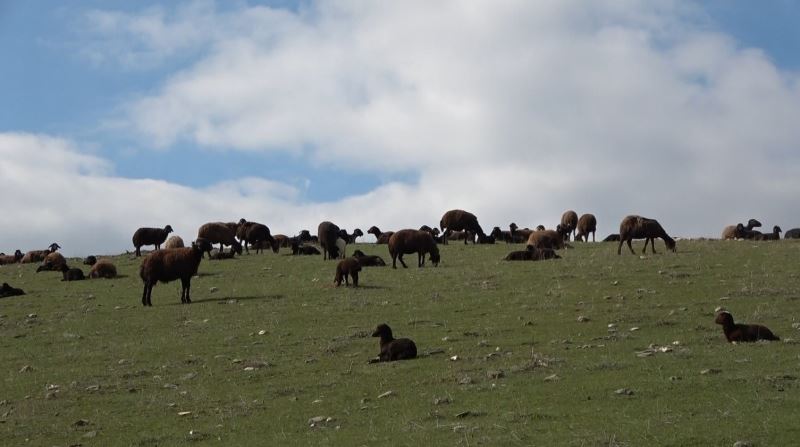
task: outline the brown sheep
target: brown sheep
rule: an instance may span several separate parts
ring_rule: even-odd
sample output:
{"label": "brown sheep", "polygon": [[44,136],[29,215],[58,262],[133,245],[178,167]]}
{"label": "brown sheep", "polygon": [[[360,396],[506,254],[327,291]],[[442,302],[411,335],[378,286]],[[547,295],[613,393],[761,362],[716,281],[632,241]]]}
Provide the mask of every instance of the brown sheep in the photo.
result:
{"label": "brown sheep", "polygon": [[396,268],[396,261],[399,259],[403,267],[408,268],[402,259],[404,254],[418,253],[418,267],[423,267],[425,260],[425,254],[430,253],[430,260],[436,267],[440,260],[440,256],[438,247],[431,234],[423,231],[408,229],[404,229],[394,233],[390,239],[388,245],[389,251],[393,261],[393,268]]}
{"label": "brown sheep", "polygon": [[782,231],[780,227],[778,226],[774,226],[773,228],[773,232],[771,233],[758,234],[754,239],[757,240],[780,240],[780,234]]}
{"label": "brown sheep", "polygon": [[153,288],[158,281],[166,283],[180,278],[182,285],[181,302],[186,304],[191,303],[190,294],[190,285],[191,277],[195,275],[205,252],[210,252],[212,248],[211,243],[204,239],[199,238],[191,247],[162,250],[153,252],[143,259],[140,269],[140,276],[144,284],[142,299],[143,306],[152,306],[151,297]]}
{"label": "brown sheep", "polygon": [[172,236],[171,236],[167,239],[165,244],[165,248],[184,248],[185,246],[183,239],[180,236],[174,235]]}
{"label": "brown sheep", "polygon": [[353,257],[356,258],[363,267],[374,266],[386,266],[385,262],[380,256],[374,255],[368,255],[364,254],[361,250],[355,250],[353,253]]}
{"label": "brown sheep", "polygon": [[534,261],[552,259],[559,259],[561,258],[554,250],[545,248],[546,249],[538,249],[531,245],[528,245],[526,250],[511,252],[503,259],[507,261]]}
{"label": "brown sheep", "polygon": [[[479,238],[485,238],[486,235],[479,224],[475,215],[466,211],[458,209],[454,209],[446,212],[442,217],[440,221],[440,227],[443,232],[443,243],[446,244],[449,236],[453,231],[465,231],[477,234]],[[465,238],[463,243],[467,244],[467,239]]]}
{"label": "brown sheep", "polygon": [[101,278],[112,279],[117,277],[117,270],[114,264],[109,260],[105,259],[101,259],[94,264],[91,268],[89,274],[89,278]]}
{"label": "brown sheep", "polygon": [[380,337],[380,352],[376,360],[379,362],[385,362],[417,358],[417,348],[414,342],[407,338],[394,339],[390,326],[380,323],[372,334],[373,337]]}
{"label": "brown sheep", "polygon": [[[218,243],[220,244],[220,251],[223,251],[223,245],[231,245],[231,251],[241,255],[242,251],[242,247],[235,237],[236,232],[230,228],[230,226],[221,222],[211,222],[202,225],[198,230],[198,234],[197,238],[207,241],[211,245]],[[209,257],[211,248],[208,249]]]}
{"label": "brown sheep", "polygon": [[344,279],[346,285],[349,285],[348,276],[352,277],[354,287],[358,287],[358,272],[361,271],[361,266],[357,258],[352,257],[350,258],[346,258],[342,260],[337,264],[334,281],[334,282],[338,288],[341,284],[342,280]]}
{"label": "brown sheep", "polygon": [[574,233],[577,227],[578,221],[578,216],[576,212],[572,210],[568,210],[562,214],[561,221],[561,225],[564,231],[565,239],[568,242],[570,233]]}
{"label": "brown sheep", "polygon": [[48,254],[56,251],[61,248],[57,243],[53,243],[45,250],[33,250],[28,252],[21,258],[20,263],[30,263],[39,262],[43,261]]}
{"label": "brown sheep", "polygon": [[583,241],[588,242],[588,236],[590,232],[592,235],[592,242],[595,242],[595,235],[597,222],[595,216],[592,214],[582,214],[578,220],[577,227],[577,232],[575,236],[575,240]]}
{"label": "brown sheep", "polygon": [[422,225],[419,229],[420,231],[424,231],[430,233],[435,238],[440,234],[440,230],[437,228],[433,228],[427,225]]}
{"label": "brown sheep", "polygon": [[271,235],[268,226],[254,222],[248,222],[245,224],[240,226],[240,229],[244,229],[243,235],[239,239],[244,241],[244,247],[249,254],[248,244],[252,244],[255,248],[257,254],[261,252],[265,242],[271,248],[274,253],[278,253],[280,245]]}
{"label": "brown sheep", "polygon": [[277,234],[273,236],[274,240],[278,243],[279,247],[287,248],[291,247],[291,238],[283,234]]}
{"label": "brown sheep", "polygon": [[341,244],[336,242],[341,238],[339,237],[340,229],[338,226],[328,221],[323,221],[318,226],[318,236],[320,245],[322,249],[324,260],[329,259],[333,260],[343,257],[344,253],[341,249]]}
{"label": "brown sheep", "polygon": [[67,262],[63,255],[57,252],[53,252],[48,254],[43,261],[41,265],[37,268],[36,272],[47,271],[61,271],[62,266],[67,265]]}
{"label": "brown sheep", "polygon": [[24,254],[18,248],[13,255],[4,255],[0,256],[0,265],[5,265],[14,263],[18,263],[24,256]]}
{"label": "brown sheep", "polygon": [[754,324],[735,324],[732,315],[726,311],[720,311],[715,319],[715,323],[723,326],[723,331],[728,342],[754,342],[760,340],[776,341],[781,340],[770,330],[765,326]]}
{"label": "brown sheep", "polygon": [[348,244],[352,244],[356,243],[356,238],[365,235],[359,228],[356,228],[352,234],[348,234],[345,229],[340,229],[340,237]]}
{"label": "brown sheep", "polygon": [[25,295],[25,292],[19,288],[15,288],[4,282],[0,288],[0,298],[15,296]]}
{"label": "brown sheep", "polygon": [[368,234],[373,234],[376,238],[376,244],[387,244],[390,238],[394,232],[390,231],[386,232],[381,232],[377,226],[373,226],[368,229]]}
{"label": "brown sheep", "polygon": [[171,225],[167,225],[163,228],[156,228],[142,227],[136,230],[132,238],[132,241],[135,248],[135,256],[137,257],[141,256],[140,247],[147,245],[154,245],[156,250],[160,249],[160,245],[165,241],[169,233],[173,231]]}
{"label": "brown sheep", "polygon": [[635,215],[629,215],[624,218],[620,225],[620,239],[618,249],[618,255],[621,254],[622,244],[626,242],[632,254],[635,254],[632,248],[631,243],[633,239],[645,239],[645,244],[642,253],[645,253],[648,242],[650,243],[652,252],[656,253],[654,247],[654,239],[659,237],[663,239],[668,250],[676,252],[676,243],[665,231],[659,223],[654,219],[650,219]]}
{"label": "brown sheep", "polygon": [[542,249],[553,249],[551,250],[564,249],[566,246],[565,241],[561,234],[554,230],[538,230],[532,232],[527,240],[527,244],[541,250]]}
{"label": "brown sheep", "polygon": [[762,225],[758,220],[754,219],[749,219],[747,226],[743,226],[742,224],[733,225],[729,225],[724,228],[722,232],[721,239],[725,240],[738,239],[744,238],[746,233],[741,230],[746,229],[748,233],[752,231],[754,227],[761,227]]}

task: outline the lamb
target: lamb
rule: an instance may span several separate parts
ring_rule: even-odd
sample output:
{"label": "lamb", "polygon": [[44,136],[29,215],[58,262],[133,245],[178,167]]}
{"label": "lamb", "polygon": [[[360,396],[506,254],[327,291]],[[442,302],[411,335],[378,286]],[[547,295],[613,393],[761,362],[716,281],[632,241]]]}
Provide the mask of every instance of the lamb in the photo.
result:
{"label": "lamb", "polygon": [[784,239],[796,239],[800,238],[800,228],[795,228],[788,230],[784,235]]}
{"label": "lamb", "polygon": [[[440,227],[443,232],[443,243],[447,244],[447,240],[450,233],[454,231],[468,231],[478,235],[481,238],[485,238],[486,236],[478,222],[477,217],[473,214],[463,210],[457,209],[446,211],[440,221]],[[463,243],[467,244],[467,239],[465,238]]]}
{"label": "lamb", "polygon": [[552,259],[559,259],[561,258],[554,250],[545,248],[543,249],[537,249],[532,245],[528,245],[526,250],[511,252],[503,259],[507,261],[532,261]]}
{"label": "lamb", "polygon": [[527,240],[527,244],[541,250],[542,249],[552,249],[550,250],[563,249],[566,247],[566,242],[560,233],[554,230],[538,230],[532,232]]}
{"label": "lamb", "polygon": [[271,236],[269,228],[265,225],[254,222],[248,222],[240,227],[245,229],[242,239],[244,240],[244,246],[249,254],[248,244],[252,244],[256,250],[256,254],[262,252],[263,242],[266,242],[275,254],[279,251],[279,243]]}
{"label": "lamb", "polygon": [[374,255],[368,255],[364,254],[361,250],[355,250],[353,253],[353,257],[356,258],[363,267],[374,266],[386,266],[385,262],[380,256]]}
{"label": "lamb", "polygon": [[167,225],[163,228],[156,228],[142,227],[136,230],[132,238],[132,241],[135,248],[135,256],[140,258],[141,254],[140,247],[147,245],[154,245],[156,250],[160,250],[160,245],[165,241],[169,233],[173,231],[172,226]]}
{"label": "lamb", "polygon": [[377,226],[373,226],[368,229],[367,234],[373,234],[376,238],[376,244],[387,244],[390,238],[394,232],[390,231],[386,232],[381,232]]}
{"label": "lamb", "polygon": [[317,255],[321,254],[319,250],[316,247],[307,245],[300,245],[299,241],[295,239],[292,243],[291,247],[293,255]]}
{"label": "lamb", "polygon": [[375,361],[382,362],[394,361],[417,358],[417,349],[415,343],[411,340],[407,338],[394,339],[391,328],[386,324],[379,324],[371,336],[376,337],[380,337],[380,353]]}
{"label": "lamb", "polygon": [[62,281],[71,281],[82,280],[86,279],[81,269],[77,268],[70,268],[68,265],[64,264],[60,266],[60,270],[62,273],[63,277]]}
{"label": "lamb", "polygon": [[576,229],[578,222],[578,216],[576,212],[572,210],[568,210],[562,214],[561,221],[561,225],[564,231],[566,241],[569,241],[569,237],[570,233],[574,233]]}
{"label": "lamb", "polygon": [[618,255],[621,254],[622,245],[626,242],[632,254],[635,254],[632,248],[631,243],[633,239],[645,239],[645,244],[642,253],[645,253],[648,242],[651,244],[652,253],[656,253],[654,247],[654,239],[658,237],[663,239],[668,250],[676,252],[676,243],[665,231],[659,223],[654,219],[650,219],[635,215],[629,215],[624,218],[620,225],[620,239],[618,249]]}
{"label": "lamb", "polygon": [[62,266],[67,265],[66,259],[59,252],[54,252],[47,255],[40,266],[36,269],[37,273],[43,271],[61,271]]}
{"label": "lamb", "polygon": [[[744,238],[746,234],[752,231],[756,227],[761,227],[762,225],[758,220],[754,219],[749,219],[747,226],[743,226],[741,223],[736,225],[732,225],[726,226],[723,230],[721,237],[723,240],[738,239]],[[743,228],[748,231],[744,232],[742,230]]]}
{"label": "lamb", "polygon": [[361,266],[357,258],[352,257],[341,260],[337,265],[334,282],[338,288],[341,284],[343,278],[346,285],[349,285],[348,276],[352,277],[354,287],[358,287],[358,272],[361,271]]}
{"label": "lamb", "polygon": [[348,244],[352,244],[356,243],[356,238],[365,235],[359,228],[356,228],[352,234],[348,234],[345,229],[340,229],[340,237]]}
{"label": "lamb", "polygon": [[174,235],[168,238],[165,244],[165,248],[184,248],[185,246],[183,239],[180,236]]}
{"label": "lamb", "polygon": [[341,243],[338,242],[340,229],[334,224],[328,221],[322,221],[318,227],[318,236],[323,253],[324,260],[329,259],[333,260],[342,257],[344,252],[341,248]]}
{"label": "lamb", "polygon": [[585,237],[585,242],[588,242],[588,236],[590,232],[592,235],[592,241],[595,242],[596,223],[597,224],[595,216],[592,214],[582,214],[578,220],[577,227],[577,232],[575,236],[575,240],[583,241]]}
{"label": "lamb", "polygon": [[53,243],[45,250],[33,250],[28,252],[21,258],[20,262],[24,264],[25,263],[30,263],[39,262],[43,261],[48,254],[56,251],[61,248],[57,243]]}
{"label": "lamb", "polygon": [[773,228],[773,232],[771,233],[759,234],[755,237],[755,240],[780,240],[780,234],[782,231],[780,227],[778,226],[774,226]]}
{"label": "lamb", "polygon": [[142,262],[140,269],[140,276],[144,284],[142,299],[143,306],[152,306],[151,297],[153,288],[158,281],[166,283],[180,278],[182,284],[181,302],[186,304],[191,303],[190,294],[190,285],[191,277],[195,275],[205,252],[210,252],[212,248],[211,242],[205,239],[199,238],[190,247],[161,250],[149,254]]}
{"label": "lamb", "polygon": [[109,260],[105,259],[101,259],[94,264],[91,268],[88,276],[90,279],[101,278],[112,279],[117,277],[117,270],[114,264]]}
{"label": "lamb", "polygon": [[92,255],[89,255],[84,259],[83,264],[86,265],[92,266],[96,264],[97,263],[97,259],[96,256]]}
{"label": "lamb", "polygon": [[0,298],[15,296],[25,295],[25,292],[19,288],[15,288],[4,282],[0,288]]}
{"label": "lamb", "polygon": [[433,238],[429,233],[422,231],[410,229],[404,229],[394,233],[390,239],[388,245],[389,251],[393,261],[393,268],[396,268],[396,262],[398,258],[405,269],[407,266],[402,259],[403,254],[418,253],[418,267],[423,267],[425,260],[425,254],[430,253],[430,261],[437,267],[440,260],[439,248]]}
{"label": "lamb", "polygon": [[754,342],[760,340],[776,341],[781,340],[770,330],[765,326],[754,324],[735,324],[731,313],[727,311],[720,311],[715,318],[715,323],[723,326],[723,331],[728,342]]}
{"label": "lamb", "polygon": [[5,265],[10,264],[17,263],[25,256],[18,248],[13,255],[0,255],[0,265]]}
{"label": "lamb", "polygon": [[223,251],[223,245],[231,245],[231,251],[241,255],[242,251],[242,247],[235,237],[236,232],[223,222],[211,222],[202,225],[198,230],[198,239],[202,239],[210,243],[208,251],[210,257],[211,246],[216,243],[220,243],[220,251]]}

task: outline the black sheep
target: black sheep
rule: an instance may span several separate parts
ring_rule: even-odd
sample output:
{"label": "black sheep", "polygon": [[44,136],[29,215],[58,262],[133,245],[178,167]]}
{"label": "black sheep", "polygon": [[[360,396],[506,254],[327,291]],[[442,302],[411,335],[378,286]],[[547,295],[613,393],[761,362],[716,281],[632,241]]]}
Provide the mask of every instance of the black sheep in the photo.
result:
{"label": "black sheep", "polygon": [[213,245],[207,240],[198,237],[197,242],[193,242],[192,247],[160,250],[150,253],[142,262],[140,269],[140,276],[144,284],[142,302],[143,306],[152,306],[151,297],[153,287],[158,281],[166,283],[180,278],[182,284],[181,303],[191,303],[190,294],[190,278],[196,274],[204,252],[211,251]]}
{"label": "black sheep", "polygon": [[63,277],[62,281],[71,281],[82,280],[86,279],[81,269],[77,268],[71,268],[67,265],[63,264],[60,269],[62,273]]}
{"label": "black sheep", "polygon": [[722,311],[716,316],[715,323],[722,325],[725,336],[728,342],[753,342],[758,340],[779,341],[779,337],[775,336],[767,327],[755,324],[735,324],[732,315],[726,311]]}
{"label": "black sheep", "polygon": [[393,338],[392,329],[386,324],[379,324],[371,336],[376,337],[380,337],[380,352],[377,360],[381,362],[411,359],[416,358],[417,354],[417,349],[415,343],[411,340],[407,338],[403,338],[397,339]]}
{"label": "black sheep", "polygon": [[165,241],[169,233],[173,231],[171,225],[167,225],[163,228],[154,228],[144,227],[137,229],[132,238],[132,241],[135,248],[135,254],[137,257],[141,256],[140,248],[145,245],[154,245],[156,250],[160,249],[160,245]]}
{"label": "black sheep", "polygon": [[357,259],[351,257],[340,261],[337,265],[335,273],[334,283],[335,283],[337,287],[341,285],[343,279],[346,285],[349,285],[348,276],[352,278],[354,287],[358,287],[358,272],[361,271],[361,265]]}
{"label": "black sheep", "polygon": [[15,288],[4,282],[0,290],[0,298],[2,298],[14,296],[25,295],[25,292],[21,289]]}
{"label": "black sheep", "polygon": [[385,262],[380,256],[374,255],[368,255],[364,254],[361,250],[355,250],[352,256],[358,260],[362,267],[375,266],[386,266]]}

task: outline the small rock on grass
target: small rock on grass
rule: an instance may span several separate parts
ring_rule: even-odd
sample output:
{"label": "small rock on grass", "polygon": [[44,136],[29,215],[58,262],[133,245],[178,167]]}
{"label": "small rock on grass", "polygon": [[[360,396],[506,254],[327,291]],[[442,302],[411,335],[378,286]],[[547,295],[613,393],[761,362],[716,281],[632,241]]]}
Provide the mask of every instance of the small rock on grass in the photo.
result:
{"label": "small rock on grass", "polygon": [[626,388],[622,388],[615,390],[614,394],[615,393],[617,395],[624,395],[629,396],[634,395],[634,391],[630,389]]}
{"label": "small rock on grass", "polygon": [[722,373],[720,369],[712,368],[708,368],[710,369],[705,369],[700,371],[700,374],[703,375],[710,375]]}
{"label": "small rock on grass", "polygon": [[379,399],[393,396],[396,394],[392,391],[390,390],[388,391],[383,393],[376,397]]}
{"label": "small rock on grass", "polygon": [[591,320],[587,317],[582,315],[580,316],[578,316],[577,319],[578,322],[588,322]]}
{"label": "small rock on grass", "polygon": [[487,371],[487,377],[490,379],[497,379],[505,377],[505,375],[504,371],[500,370],[489,370],[491,371]]}
{"label": "small rock on grass", "polygon": [[749,441],[736,441],[733,445],[733,447],[754,447],[754,444]]}
{"label": "small rock on grass", "polygon": [[560,378],[558,375],[554,374],[551,375],[544,378],[544,381],[549,382],[554,382],[560,380]]}

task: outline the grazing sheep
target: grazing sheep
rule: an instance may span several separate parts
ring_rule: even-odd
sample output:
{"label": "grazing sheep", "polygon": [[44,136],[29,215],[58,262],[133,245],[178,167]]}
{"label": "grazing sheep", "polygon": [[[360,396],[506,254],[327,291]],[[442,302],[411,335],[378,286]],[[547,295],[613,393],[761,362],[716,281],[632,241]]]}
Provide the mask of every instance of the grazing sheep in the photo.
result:
{"label": "grazing sheep", "polygon": [[92,255],[89,255],[84,259],[83,264],[86,265],[92,266],[96,264],[97,263],[97,259],[96,256]]}
{"label": "grazing sheep", "polygon": [[361,250],[355,250],[353,253],[353,257],[356,258],[363,267],[374,266],[386,266],[385,262],[380,256],[374,255],[368,255],[364,254]]}
{"label": "grazing sheep", "polygon": [[252,244],[256,250],[256,255],[262,251],[263,243],[267,243],[274,253],[278,253],[279,249],[279,243],[271,236],[269,228],[265,225],[254,222],[248,222],[245,224],[240,226],[240,229],[245,229],[240,239],[244,241],[244,248],[249,254],[248,244]]}
{"label": "grazing sheep", "polygon": [[25,292],[19,288],[15,288],[4,282],[0,288],[0,298],[15,296],[25,295]]}
{"label": "grazing sheep", "polygon": [[20,262],[24,264],[25,263],[29,263],[40,262],[44,260],[47,255],[56,251],[61,248],[57,243],[53,243],[45,250],[33,250],[28,252],[21,258]]}
{"label": "grazing sheep", "polygon": [[[475,233],[481,238],[485,238],[486,236],[478,222],[477,217],[473,214],[463,210],[457,209],[446,211],[440,221],[440,227],[443,232],[443,243],[447,245],[448,236],[454,231],[463,231]],[[463,243],[467,244],[467,239],[465,238]]]}
{"label": "grazing sheep", "polygon": [[560,233],[554,230],[538,230],[532,232],[527,240],[527,244],[539,249],[549,249],[554,250],[566,248],[566,242]]}
{"label": "grazing sheep", "polygon": [[561,258],[554,250],[545,248],[546,249],[538,249],[532,245],[528,245],[526,250],[511,252],[503,259],[507,261],[532,261],[552,259],[559,259]]}
{"label": "grazing sheep", "polygon": [[659,237],[663,239],[668,250],[676,252],[676,243],[665,231],[659,223],[654,219],[650,219],[635,215],[629,215],[624,218],[620,225],[620,239],[618,249],[618,255],[621,254],[622,245],[626,242],[632,254],[635,254],[632,248],[631,243],[633,239],[645,239],[645,244],[642,253],[645,253],[648,242],[651,244],[652,253],[656,253],[654,247],[654,239]]}
{"label": "grazing sheep", "polygon": [[13,255],[0,255],[0,265],[5,265],[10,264],[17,263],[25,256],[18,248]]}
{"label": "grazing sheep", "polygon": [[156,250],[160,249],[160,245],[165,241],[169,233],[173,231],[172,226],[167,225],[163,228],[155,228],[143,227],[136,230],[132,238],[132,241],[135,248],[135,256],[137,257],[141,256],[140,247],[147,245],[154,245]]}
{"label": "grazing sheep", "polygon": [[184,248],[185,246],[183,239],[180,236],[174,235],[172,236],[171,236],[167,239],[165,244],[165,248],[171,249],[172,248]]}
{"label": "grazing sheep", "polygon": [[620,241],[620,235],[618,234],[610,234],[602,241],[605,242],[615,242]]}
{"label": "grazing sheep", "polygon": [[782,231],[780,227],[778,226],[774,226],[773,228],[773,232],[771,233],[758,234],[754,239],[757,240],[780,240],[780,234]]}
{"label": "grazing sheep", "polygon": [[317,255],[321,254],[319,250],[316,247],[308,245],[301,245],[298,240],[293,240],[291,246],[292,251],[293,255]]}
{"label": "grazing sheep", "polygon": [[379,324],[371,336],[376,337],[380,337],[380,352],[376,361],[383,362],[411,359],[416,358],[417,354],[417,349],[415,343],[411,340],[407,338],[394,339],[391,328],[386,324]]}
{"label": "grazing sheep", "polygon": [[429,233],[422,231],[410,229],[404,229],[394,233],[390,239],[388,245],[389,251],[393,261],[393,268],[396,268],[396,262],[398,258],[405,269],[407,267],[402,258],[404,254],[418,253],[418,267],[423,267],[425,260],[425,254],[430,253],[430,260],[436,267],[440,260],[439,248],[433,238]]}
{"label": "grazing sheep", "polygon": [[202,239],[210,243],[208,251],[210,257],[211,245],[218,243],[220,244],[220,251],[223,251],[224,245],[231,245],[231,251],[241,255],[242,253],[242,246],[235,236],[236,232],[230,228],[230,226],[221,222],[211,222],[202,225],[198,230],[198,239]]}
{"label": "grazing sheep", "polygon": [[356,243],[356,238],[364,235],[364,233],[357,227],[352,234],[348,234],[345,229],[340,229],[340,237],[348,244],[352,244]]}
{"label": "grazing sheep", "polygon": [[561,225],[563,229],[566,241],[569,241],[569,237],[570,233],[574,233],[576,229],[578,222],[578,216],[576,212],[572,210],[568,210],[562,214],[561,221]]}
{"label": "grazing sheep", "polygon": [[70,268],[68,265],[64,264],[60,266],[60,270],[62,273],[63,277],[62,281],[71,281],[82,280],[86,279],[81,269],[77,268]]}
{"label": "grazing sheep", "polygon": [[728,342],[754,342],[760,340],[776,341],[781,340],[770,330],[765,326],[754,324],[735,324],[731,313],[726,311],[720,311],[715,318],[715,323],[722,325],[725,336]]}
{"label": "grazing sheep", "polygon": [[[741,223],[736,225],[732,225],[726,226],[723,230],[721,237],[723,240],[738,239],[745,238],[746,233],[752,232],[753,228],[757,227],[761,227],[762,225],[758,220],[754,219],[749,219],[747,226],[743,226]],[[747,231],[745,232],[742,231],[743,227]]]}
{"label": "grazing sheep", "polygon": [[387,244],[390,238],[394,232],[390,231],[386,232],[381,232],[377,226],[373,226],[368,229],[367,234],[373,234],[376,238],[376,244]]}
{"label": "grazing sheep", "polygon": [[330,221],[323,221],[318,226],[318,236],[323,254],[324,260],[331,259],[331,260],[340,258],[344,251],[340,252],[340,244],[337,244],[339,237],[340,228]]}
{"label": "grazing sheep", "polygon": [[361,266],[357,258],[352,257],[350,258],[346,258],[342,260],[337,264],[334,282],[338,288],[341,284],[343,278],[346,285],[349,285],[348,276],[352,277],[354,287],[358,287],[358,272],[361,271]]}
{"label": "grazing sheep", "polygon": [[94,264],[91,268],[88,276],[90,279],[101,278],[112,279],[117,277],[117,270],[114,264],[109,260],[105,259],[101,259]]}
{"label": "grazing sheep", "polygon": [[191,277],[195,275],[205,252],[211,252],[212,244],[207,240],[199,238],[190,247],[162,250],[151,253],[143,259],[140,269],[140,276],[144,284],[142,299],[143,306],[152,306],[151,297],[153,288],[158,281],[166,283],[180,278],[182,284],[181,303],[191,303],[190,294],[190,285]]}
{"label": "grazing sheep", "polygon": [[784,239],[796,239],[800,238],[800,228],[795,228],[787,231],[784,235]]}
{"label": "grazing sheep", "polygon": [[61,271],[62,267],[67,264],[67,262],[63,255],[57,252],[52,252],[47,255],[40,266],[36,269],[37,273],[43,271]]}
{"label": "grazing sheep", "polygon": [[592,235],[592,241],[595,242],[596,223],[597,224],[595,216],[592,214],[582,214],[578,220],[577,227],[577,232],[575,236],[575,240],[583,241],[588,242],[588,236],[590,232]]}

